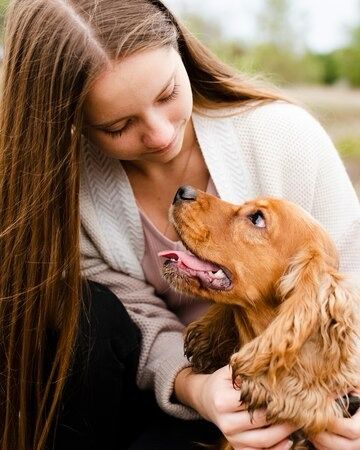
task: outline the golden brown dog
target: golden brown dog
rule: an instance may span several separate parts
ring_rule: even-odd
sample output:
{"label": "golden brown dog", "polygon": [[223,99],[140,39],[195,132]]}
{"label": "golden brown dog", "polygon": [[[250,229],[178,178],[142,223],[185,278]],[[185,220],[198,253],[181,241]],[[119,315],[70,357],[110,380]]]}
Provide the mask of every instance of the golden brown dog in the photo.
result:
{"label": "golden brown dog", "polygon": [[[272,198],[261,198],[238,205],[228,203],[186,185],[178,190],[170,212],[171,219],[182,241],[191,254],[180,252],[160,252],[160,256],[167,258],[164,264],[163,275],[176,290],[214,301],[205,316],[188,326],[185,341],[185,351],[196,372],[210,373],[230,362],[232,368],[234,385],[240,389],[241,401],[247,404],[251,413],[255,408],[267,407],[267,420],[273,423],[287,421],[302,429],[305,436],[310,436],[326,429],[333,419],[347,414],[345,401],[338,400],[360,385],[360,357],[357,343],[359,326],[358,311],[360,297],[338,270],[338,258],[335,246],[322,226],[300,207],[288,201]],[[310,443],[301,442],[298,435],[293,449],[312,448]],[[227,442],[221,448],[231,448]]]}

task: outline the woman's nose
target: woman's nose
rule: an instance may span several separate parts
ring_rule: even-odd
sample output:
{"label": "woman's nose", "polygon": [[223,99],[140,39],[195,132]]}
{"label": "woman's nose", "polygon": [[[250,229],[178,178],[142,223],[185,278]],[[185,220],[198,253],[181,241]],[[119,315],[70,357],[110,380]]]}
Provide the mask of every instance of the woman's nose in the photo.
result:
{"label": "woman's nose", "polygon": [[159,149],[167,147],[171,143],[174,138],[174,127],[169,120],[163,117],[156,116],[152,118],[147,125],[147,127],[143,134],[142,139],[143,144],[150,149]]}

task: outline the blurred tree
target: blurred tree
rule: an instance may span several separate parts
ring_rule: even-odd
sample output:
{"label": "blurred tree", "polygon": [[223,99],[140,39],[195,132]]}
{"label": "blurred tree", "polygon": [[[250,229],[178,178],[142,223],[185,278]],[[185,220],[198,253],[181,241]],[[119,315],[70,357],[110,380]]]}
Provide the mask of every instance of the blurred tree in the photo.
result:
{"label": "blurred tree", "polygon": [[[332,84],[342,79],[346,80],[351,86],[360,86],[360,25],[351,31],[351,42],[342,49],[322,54],[315,53],[306,48],[305,42],[306,30],[306,23],[305,18],[297,13],[295,22],[293,8],[295,3],[291,0],[262,0],[262,8],[256,17],[257,29],[257,40],[250,45],[245,45],[242,41],[225,39],[221,28],[218,24],[193,14],[184,16],[187,24],[192,31],[222,59],[242,71],[257,74],[261,74],[279,84],[293,83],[302,84]],[[359,23],[360,24],[360,0],[359,1]]]}
{"label": "blurred tree", "polygon": [[360,87],[360,24],[358,26],[354,27],[351,33],[351,39],[350,44],[346,47],[342,49],[337,52],[337,58],[339,69],[339,73],[340,77],[348,81],[351,86],[356,87]]}
{"label": "blurred tree", "polygon": [[201,16],[194,14],[185,14],[182,19],[194,35],[212,50],[217,55],[224,61],[236,67],[241,68],[242,64],[242,60],[245,54],[245,48],[240,41],[232,39],[225,39],[221,27],[216,23],[208,19],[205,19]]}
{"label": "blurred tree", "polygon": [[305,24],[301,17],[297,16],[297,21],[294,25],[293,10],[294,3],[289,0],[263,0],[263,8],[256,18],[258,34],[259,35],[258,42],[249,54],[247,58],[251,58],[254,71],[261,71],[266,75],[271,77],[275,82],[282,83],[318,82],[321,77],[321,63],[309,53],[305,52],[305,43],[303,38],[306,34],[304,31]]}
{"label": "blurred tree", "polygon": [[329,85],[333,84],[338,80],[340,76],[340,72],[339,68],[338,59],[336,51],[331,51],[333,52],[327,53],[313,54],[312,57],[317,60],[321,68],[321,72],[319,78],[319,82]]}
{"label": "blurred tree", "polygon": [[280,49],[285,48],[290,49],[294,49],[295,31],[290,19],[291,5],[290,0],[263,0],[263,4],[260,14],[259,12],[256,19],[257,25],[258,35],[261,41],[272,44],[274,46]]}
{"label": "blurred tree", "polygon": [[220,25],[212,21],[205,19],[201,16],[197,14],[186,14],[181,18],[184,22],[189,28],[202,42],[211,47],[219,42],[223,40],[222,31]]}

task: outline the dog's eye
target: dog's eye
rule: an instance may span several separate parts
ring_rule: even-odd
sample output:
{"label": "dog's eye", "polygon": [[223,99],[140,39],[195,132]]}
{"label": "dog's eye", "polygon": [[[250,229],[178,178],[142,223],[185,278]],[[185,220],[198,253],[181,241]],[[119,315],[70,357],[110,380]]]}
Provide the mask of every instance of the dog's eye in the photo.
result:
{"label": "dog's eye", "polygon": [[263,213],[259,210],[249,215],[248,216],[249,220],[257,227],[261,228],[265,228],[266,225],[265,220]]}

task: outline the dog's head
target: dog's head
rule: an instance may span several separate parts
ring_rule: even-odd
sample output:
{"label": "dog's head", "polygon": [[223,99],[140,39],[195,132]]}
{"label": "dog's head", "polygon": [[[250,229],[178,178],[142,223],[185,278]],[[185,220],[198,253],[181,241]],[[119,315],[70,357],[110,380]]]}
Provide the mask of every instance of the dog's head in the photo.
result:
{"label": "dog's head", "polygon": [[338,263],[337,253],[334,245],[328,235],[314,218],[300,207],[288,201],[274,198],[260,198],[237,205],[226,202],[189,186],[183,186],[177,192],[170,210],[170,218],[189,253],[179,252],[162,252],[158,255],[166,258],[163,269],[163,275],[175,289],[218,302],[226,303],[243,302],[242,307],[248,303],[253,304],[259,298],[274,298],[280,279],[295,262],[318,259],[318,263],[331,267],[336,270]]}

